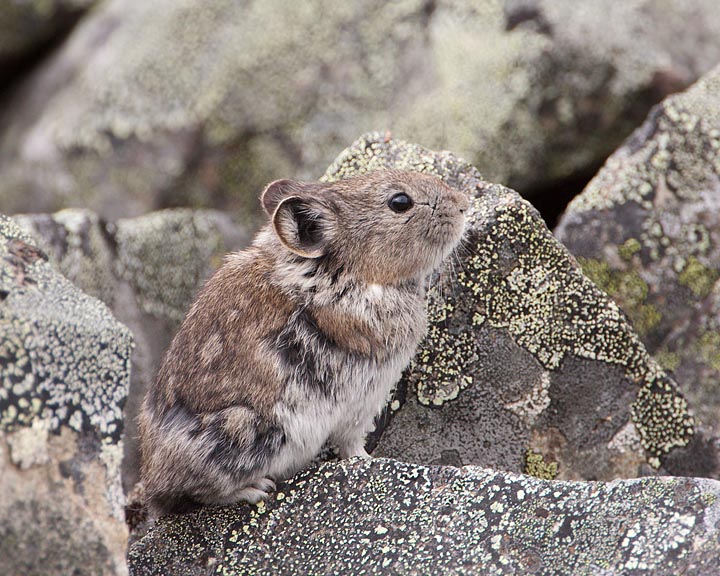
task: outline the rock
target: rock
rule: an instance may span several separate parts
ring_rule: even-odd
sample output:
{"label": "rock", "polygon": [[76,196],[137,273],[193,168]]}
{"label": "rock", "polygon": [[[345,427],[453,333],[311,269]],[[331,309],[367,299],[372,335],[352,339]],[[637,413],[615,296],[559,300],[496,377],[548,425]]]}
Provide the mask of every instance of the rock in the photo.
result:
{"label": "rock", "polygon": [[555,234],[577,257],[587,275],[620,304],[649,350],[665,368],[676,374],[701,423],[720,435],[720,287],[720,94],[720,68],[716,68],[686,92],[669,98],[653,110],[646,121],[611,158],[578,198],[569,206]]}
{"label": "rock", "polygon": [[555,482],[477,468],[425,467],[378,459],[367,461],[354,459],[306,470],[280,487],[266,504],[205,509],[188,515],[163,518],[129,549],[128,560],[132,576],[171,574],[389,574],[608,574],[668,576],[682,574],[702,576],[720,571],[719,505],[720,482],[705,479],[651,478],[603,483]]}
{"label": "rock", "polygon": [[117,222],[114,240],[117,247],[119,275],[132,285],[142,311],[155,317],[161,318],[178,327],[188,310],[198,289],[211,272],[219,267],[225,254],[249,244],[249,236],[246,230],[236,224],[227,216],[217,211],[177,209],[156,212],[133,219],[122,219]]}
{"label": "rock", "polygon": [[15,61],[34,49],[66,31],[82,12],[94,4],[96,0],[51,0],[40,2],[19,2],[15,0],[0,0],[0,64]]}
{"label": "rock", "polygon": [[125,455],[123,466],[123,486],[128,492],[138,479],[139,459],[136,435],[136,416],[148,385],[154,379],[163,354],[202,283],[220,264],[224,253],[243,247],[250,240],[247,231],[233,222],[229,217],[217,211],[180,209],[160,211],[135,218],[106,222],[89,210],[67,209],[50,215],[44,214],[17,215],[13,218],[31,234],[60,272],[86,292],[97,297],[111,307],[116,317],[131,329],[137,344],[132,357],[130,393],[124,409],[126,430]]}
{"label": "rock", "polygon": [[718,475],[717,448],[704,436],[694,433],[692,416],[673,379],[653,361],[616,304],[586,278],[569,253],[553,237],[533,207],[509,189],[485,182],[475,168],[447,152],[438,153],[379,134],[368,134],[342,153],[323,178],[331,180],[386,167],[433,173],[474,197],[466,239],[428,290],[430,328],[374,438],[376,455],[426,464],[475,464],[517,472],[533,470],[566,479],[609,479],[650,474],[657,467],[660,473]]}
{"label": "rock", "polygon": [[105,305],[81,292],[46,263],[47,257],[26,233],[6,217],[0,216],[0,451],[0,574],[126,574],[124,558],[128,534],[124,521],[120,468],[122,455],[123,407],[128,391],[132,339],[128,330],[114,319]]}
{"label": "rock", "polygon": [[2,115],[7,127],[0,137],[0,209],[12,213],[30,210],[49,212],[69,206],[89,207],[108,219],[134,216],[162,207],[183,205],[227,209],[255,224],[258,191],[267,181],[289,175],[314,179],[339,148],[369,126],[392,129],[407,138],[440,148],[451,147],[475,162],[487,176],[532,191],[595,168],[665,94],[688,85],[720,59],[720,17],[715,0],[689,0],[576,3],[570,0],[484,0],[473,4],[419,0],[389,3],[378,0],[347,4],[323,0],[302,3],[274,0],[254,3],[157,0],[150,2],[107,0],[83,20],[57,54],[23,86]]}

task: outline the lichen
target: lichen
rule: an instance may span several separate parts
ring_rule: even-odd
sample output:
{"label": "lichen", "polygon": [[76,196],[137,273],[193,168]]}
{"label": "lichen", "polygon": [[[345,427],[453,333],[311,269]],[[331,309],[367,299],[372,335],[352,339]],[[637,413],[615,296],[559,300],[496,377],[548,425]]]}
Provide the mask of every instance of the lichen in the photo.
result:
{"label": "lichen", "polygon": [[154,212],[138,218],[118,220],[115,238],[118,248],[118,275],[133,286],[139,304],[143,311],[168,321],[172,325],[178,325],[186,313],[202,281],[213,268],[221,265],[220,259],[226,250],[220,214],[210,211],[179,209]]}
{"label": "lichen", "polygon": [[17,431],[7,436],[7,440],[10,451],[10,459],[17,466],[22,469],[26,469],[35,466],[44,464],[48,462],[49,458],[47,442],[48,438],[48,426],[40,419],[35,419],[31,426],[21,428]]}
{"label": "lichen", "polygon": [[440,406],[446,402],[455,399],[462,390],[473,384],[473,376],[464,369],[475,353],[475,342],[471,331],[450,334],[445,323],[449,315],[453,313],[452,297],[442,299],[436,288],[430,288],[428,295],[428,330],[412,364],[413,375],[412,380],[417,387],[418,400],[422,404]]}
{"label": "lichen", "polygon": [[704,298],[708,296],[712,290],[714,285],[717,280],[719,275],[718,270],[706,266],[695,257],[691,256],[687,261],[686,265],[678,277],[678,281],[680,285],[688,287],[697,298]]}
{"label": "lichen", "polygon": [[528,449],[525,456],[525,460],[524,473],[539,479],[550,480],[554,480],[557,476],[559,467],[557,462],[546,462],[542,454]]}
{"label": "lichen", "polygon": [[0,427],[10,432],[29,426],[38,418],[46,422],[49,431],[55,432],[64,424],[77,431],[92,431],[105,441],[118,442],[123,430],[122,406],[128,391],[132,339],[128,330],[117,322],[104,304],[82,293],[52,268],[27,234],[8,218],[0,215],[0,323],[3,327],[3,338],[0,342]]}
{"label": "lichen", "polygon": [[664,370],[671,371],[675,371],[679,367],[681,360],[680,355],[676,352],[672,352],[666,349],[660,349],[653,354],[653,356],[658,363]]}
{"label": "lichen", "polygon": [[718,283],[720,275],[720,164],[717,157],[720,146],[720,68],[716,67],[686,91],[667,98],[651,112],[646,121],[607,162],[582,193],[571,203],[556,230],[557,237],[579,256],[586,272],[621,305],[648,346],[664,367],[682,374],[685,393],[702,420],[715,435],[720,429],[714,416],[720,402],[716,386],[720,370],[714,338]]}
{"label": "lichen", "polygon": [[619,246],[618,251],[622,259],[626,261],[630,261],[634,255],[640,251],[642,246],[640,242],[635,238],[630,238],[623,243],[623,244]]}
{"label": "lichen", "polygon": [[701,334],[697,341],[697,347],[699,350],[700,357],[711,367],[720,373],[720,332],[709,330],[701,333]]}
{"label": "lichen", "polygon": [[597,286],[622,303],[622,307],[630,319],[633,326],[641,337],[658,326],[662,317],[656,306],[647,302],[649,289],[648,285],[635,270],[621,271],[611,268],[607,262],[595,259],[578,257],[578,261],[584,272]]}
{"label": "lichen", "polygon": [[665,375],[658,375],[639,389],[637,397],[631,408],[632,417],[640,437],[643,446],[652,456],[650,463],[655,466],[659,465],[658,456],[669,453],[674,447],[687,445],[694,433],[694,420],[689,412],[686,400],[678,394],[674,384]]}
{"label": "lichen", "polygon": [[30,233],[39,247],[49,256],[49,261],[66,277],[86,293],[99,299],[112,308],[115,286],[115,279],[112,273],[112,254],[108,244],[105,226],[97,214],[85,209],[65,209],[51,215],[41,214],[13,215],[13,220]]}
{"label": "lichen", "polygon": [[350,574],[425,573],[540,574],[584,574],[589,565],[609,571],[666,576],[681,573],[700,575],[717,566],[718,545],[713,519],[718,517],[718,483],[699,479],[651,478],[604,483],[559,482],[478,468],[428,467],[381,459],[340,461],[305,471],[278,488],[282,497],[271,498],[262,507],[244,504],[164,518],[130,548],[128,558],[131,573],[155,574],[212,570],[219,574],[252,573],[285,574],[327,572]]}
{"label": "lichen", "polygon": [[[510,190],[487,184],[475,169],[447,153],[434,153],[420,147],[374,133],[363,136],[340,155],[325,174],[324,179],[330,181],[385,167],[434,173],[456,188],[468,191],[473,197],[466,236],[460,250],[441,277],[454,279],[442,291],[443,297],[430,290],[428,334],[414,363],[410,381],[416,383],[421,403],[439,405],[458,397],[469,384],[477,349],[468,326],[478,319],[478,327],[488,326],[506,331],[516,343],[533,355],[547,371],[557,371],[567,355],[622,366],[628,381],[638,385],[638,394],[632,414],[644,447],[657,465],[657,457],[677,446],[686,445],[692,432],[692,421],[685,402],[644,348],[616,304],[589,281],[547,229],[535,210]],[[656,326],[658,311],[644,303],[648,287],[637,274],[617,275],[604,264],[598,264],[599,282],[630,297],[640,329],[646,331]],[[667,409],[667,402],[674,403],[674,410]]]}

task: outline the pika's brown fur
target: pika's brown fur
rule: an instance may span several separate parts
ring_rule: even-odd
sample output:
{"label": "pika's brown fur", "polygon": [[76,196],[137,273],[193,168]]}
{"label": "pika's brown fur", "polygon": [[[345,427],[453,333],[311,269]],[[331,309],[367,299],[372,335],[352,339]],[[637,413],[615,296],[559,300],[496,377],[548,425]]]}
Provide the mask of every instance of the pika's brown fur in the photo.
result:
{"label": "pika's brown fur", "polygon": [[274,488],[274,480],[284,479],[309,462],[329,438],[339,446],[341,456],[365,455],[364,439],[425,331],[425,280],[461,238],[468,201],[463,193],[450,189],[435,177],[410,172],[382,171],[330,184],[280,180],[267,186],[261,201],[271,220],[248,249],[231,255],[201,291],[166,354],[155,383],[148,392],[140,417],[143,489],[156,513],[180,511],[189,503],[221,504],[242,500],[257,501]]}

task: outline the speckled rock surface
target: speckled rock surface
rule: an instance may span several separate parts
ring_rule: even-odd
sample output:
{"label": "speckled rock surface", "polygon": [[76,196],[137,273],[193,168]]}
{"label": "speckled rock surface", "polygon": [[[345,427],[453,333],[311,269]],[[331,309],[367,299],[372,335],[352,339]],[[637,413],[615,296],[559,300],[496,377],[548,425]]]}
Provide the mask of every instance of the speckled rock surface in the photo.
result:
{"label": "speckled rock surface", "polygon": [[130,392],[124,409],[126,432],[123,484],[127,491],[137,480],[138,461],[135,418],[149,382],[154,378],[162,356],[199,287],[220,264],[224,254],[244,246],[250,240],[247,231],[219,211],[179,209],[154,212],[137,218],[106,222],[89,210],[67,209],[53,214],[17,215],[13,219],[34,236],[38,244],[62,273],[84,291],[97,297],[110,306],[118,319],[131,329],[137,345],[133,353]]}
{"label": "speckled rock surface", "polygon": [[644,125],[617,151],[579,197],[569,207],[556,231],[557,236],[578,258],[587,274],[622,306],[650,351],[665,368],[674,371],[701,422],[720,436],[720,205],[720,67],[716,69],[686,92],[667,99],[651,113]]}
{"label": "speckled rock surface", "polygon": [[567,479],[608,479],[649,474],[664,462],[661,471],[703,476],[717,473],[716,449],[693,431],[693,420],[674,380],[653,361],[616,304],[587,279],[565,248],[555,240],[535,210],[512,190],[485,182],[475,168],[447,152],[438,153],[378,134],[365,135],[339,156],[324,177],[329,180],[384,167],[416,170],[437,174],[447,183],[474,196],[466,240],[429,289],[429,327],[427,336],[401,383],[381,428],[385,427],[374,454],[427,464],[478,464],[517,472],[530,471]]}
{"label": "speckled rock surface", "polygon": [[126,570],[123,560],[127,537],[123,516],[124,499],[121,486],[120,465],[122,456],[123,406],[128,390],[132,339],[129,331],[115,320],[104,304],[84,294],[55,271],[32,239],[11,220],[0,215],[0,574],[124,574]]}
{"label": "speckled rock surface", "polygon": [[107,0],[82,21],[59,52],[25,84],[0,120],[8,126],[0,137],[0,210],[12,213],[29,210],[50,212],[68,206],[86,206],[111,219],[137,215],[162,207],[184,205],[231,209],[239,216],[257,210],[256,191],[269,180],[290,175],[314,179],[345,144],[367,129],[390,129],[399,136],[437,148],[452,148],[471,160],[490,178],[531,191],[598,165],[643,118],[650,106],[672,91],[684,88],[720,59],[720,16],[715,0],[646,0],[579,2],[571,0],[481,0],[471,2],[412,0],[341,3],[330,0],[253,2],[182,0]]}
{"label": "speckled rock surface", "polygon": [[553,482],[477,468],[425,467],[378,459],[371,461],[349,460],[307,470],[279,488],[279,492],[263,505],[207,509],[184,516],[164,518],[131,547],[128,558],[132,576],[171,574],[473,574],[596,575],[607,574],[673,576],[680,574],[703,576],[720,572],[720,482],[702,479],[658,478],[601,483]]}

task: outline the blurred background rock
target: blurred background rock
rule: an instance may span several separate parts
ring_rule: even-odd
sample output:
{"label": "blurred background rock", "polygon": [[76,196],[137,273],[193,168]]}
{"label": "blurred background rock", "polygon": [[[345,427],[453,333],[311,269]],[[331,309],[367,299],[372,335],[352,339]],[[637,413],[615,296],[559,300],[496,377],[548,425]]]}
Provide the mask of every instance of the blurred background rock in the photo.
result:
{"label": "blurred background rock", "polygon": [[[220,208],[255,224],[258,191],[265,182],[281,176],[317,177],[341,149],[367,130],[389,130],[396,136],[435,149],[450,149],[475,165],[489,181],[503,182],[533,200],[550,221],[657,102],[670,93],[685,88],[720,59],[720,11],[715,0],[647,0],[576,2],[569,0],[484,0],[472,2],[419,0],[345,2],[268,0],[261,2],[162,0],[53,1],[9,4],[0,21],[0,50],[16,61],[15,75],[4,81],[0,137],[0,206],[2,212],[53,211],[70,206],[88,208],[109,219],[139,215],[154,209],[179,206]],[[65,29],[82,8],[88,10],[69,35]],[[24,53],[30,59],[27,66],[18,66]]]}

